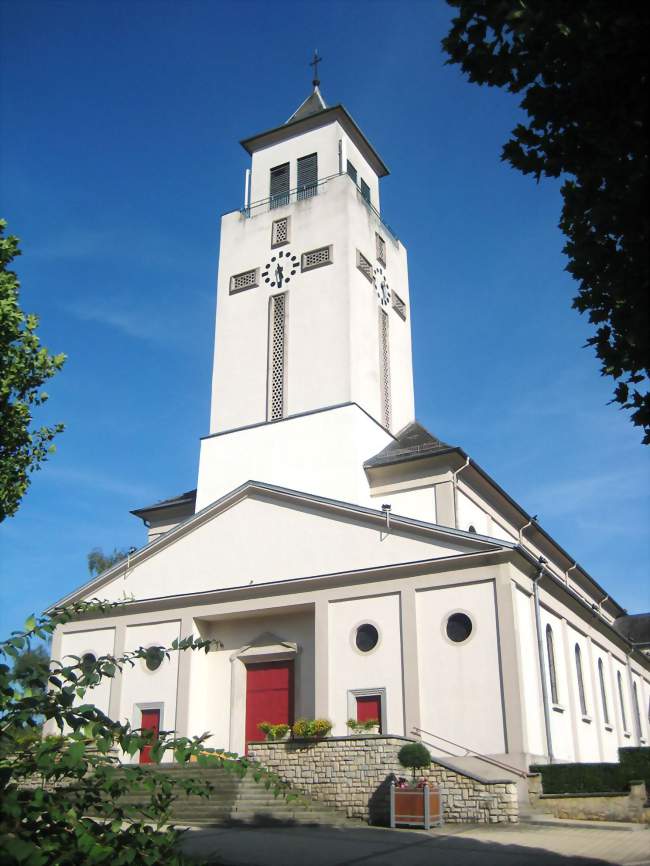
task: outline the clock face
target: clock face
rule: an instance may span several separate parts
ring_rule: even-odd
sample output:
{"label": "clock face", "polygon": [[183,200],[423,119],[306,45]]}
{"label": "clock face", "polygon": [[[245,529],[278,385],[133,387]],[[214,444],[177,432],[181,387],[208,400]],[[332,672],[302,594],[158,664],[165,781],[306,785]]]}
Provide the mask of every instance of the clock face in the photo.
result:
{"label": "clock face", "polygon": [[384,272],[381,267],[374,267],[374,280],[377,297],[382,308],[386,308],[390,305],[391,292]]}
{"label": "clock face", "polygon": [[299,267],[298,258],[289,251],[281,251],[276,255],[274,255],[266,265],[261,275],[265,283],[272,288],[276,287],[281,288],[290,282],[292,277],[297,273]]}

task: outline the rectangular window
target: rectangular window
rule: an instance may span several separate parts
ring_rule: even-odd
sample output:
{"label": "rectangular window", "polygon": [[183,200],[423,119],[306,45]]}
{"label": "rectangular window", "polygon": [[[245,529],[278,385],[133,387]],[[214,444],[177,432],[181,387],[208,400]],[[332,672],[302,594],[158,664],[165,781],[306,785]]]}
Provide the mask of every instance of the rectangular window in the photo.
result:
{"label": "rectangular window", "polygon": [[272,228],[271,247],[274,248],[289,243],[290,239],[290,235],[289,231],[290,227],[290,218],[289,216],[273,221]]}
{"label": "rectangular window", "polygon": [[404,301],[393,291],[391,292],[392,300],[392,307],[404,322],[406,319],[406,306]]}
{"label": "rectangular window", "polygon": [[232,294],[248,289],[256,287],[259,285],[259,269],[252,269],[230,277],[230,287],[229,292]]}
{"label": "rectangular window", "polygon": [[270,169],[270,209],[289,204],[290,177],[290,168],[288,162]]}
{"label": "rectangular window", "polygon": [[389,319],[387,313],[383,310],[379,308],[380,377],[382,424],[388,429],[390,429],[392,420],[391,393],[390,366],[389,343]]}
{"label": "rectangular window", "polygon": [[374,280],[374,270],[370,261],[357,249],[357,267],[372,284]]}
{"label": "rectangular window", "polygon": [[347,159],[347,173],[354,182],[357,185],[357,171],[353,164]]}
{"label": "rectangular window", "polygon": [[297,162],[297,197],[299,200],[311,197],[317,194],[318,173],[317,162],[317,153],[299,158]]}
{"label": "rectangular window", "polygon": [[386,266],[386,244],[384,239],[376,232],[376,257],[385,268]]}
{"label": "rectangular window", "polygon": [[360,191],[362,196],[366,202],[371,203],[370,188],[363,178],[361,178],[360,183]]}
{"label": "rectangular window", "polygon": [[286,319],[287,297],[286,293],[270,297],[269,318],[268,375],[267,420],[278,420],[284,418],[286,406]]}
{"label": "rectangular window", "polygon": [[301,271],[306,271],[332,263],[332,245],[327,246],[303,253],[301,257]]}

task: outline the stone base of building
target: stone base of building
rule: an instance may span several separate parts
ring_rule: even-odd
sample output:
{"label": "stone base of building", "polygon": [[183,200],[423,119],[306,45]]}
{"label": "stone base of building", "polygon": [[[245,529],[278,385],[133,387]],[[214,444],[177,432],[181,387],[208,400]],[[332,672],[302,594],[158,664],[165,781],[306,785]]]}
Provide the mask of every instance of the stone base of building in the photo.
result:
{"label": "stone base of building", "polygon": [[[343,812],[349,817],[364,820],[374,824],[389,824],[390,784],[395,777],[410,775],[399,763],[397,755],[401,747],[410,740],[402,737],[377,735],[365,737],[333,737],[320,740],[294,740],[275,742],[257,742],[249,744],[249,756],[299,790],[319,801]],[[437,763],[434,758],[430,769],[417,774],[438,787],[444,795],[444,823],[516,823],[519,819],[516,783],[508,780],[485,782]]]}

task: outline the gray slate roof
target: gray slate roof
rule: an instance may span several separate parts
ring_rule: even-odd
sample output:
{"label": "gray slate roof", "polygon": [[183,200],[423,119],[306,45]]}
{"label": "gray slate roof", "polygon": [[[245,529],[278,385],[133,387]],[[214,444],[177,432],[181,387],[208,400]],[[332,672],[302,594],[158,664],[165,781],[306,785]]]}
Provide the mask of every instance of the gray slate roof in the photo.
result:
{"label": "gray slate roof", "polygon": [[613,624],[615,629],[625,638],[630,642],[634,644],[650,646],[650,613],[641,613],[622,616],[617,618]]}
{"label": "gray slate roof", "polygon": [[313,91],[309,96],[286,122],[288,124],[302,119],[318,113],[326,109],[327,106],[320,92],[319,88],[315,86]]}
{"label": "gray slate roof", "polygon": [[378,453],[364,462],[364,468],[371,468],[405,461],[453,449],[450,445],[437,438],[416,421],[409,424],[397,433],[395,440]]}
{"label": "gray slate roof", "polygon": [[197,490],[193,489],[172,497],[147,506],[132,510],[131,513],[137,516],[153,510],[176,507],[176,506],[189,505],[195,506]]}

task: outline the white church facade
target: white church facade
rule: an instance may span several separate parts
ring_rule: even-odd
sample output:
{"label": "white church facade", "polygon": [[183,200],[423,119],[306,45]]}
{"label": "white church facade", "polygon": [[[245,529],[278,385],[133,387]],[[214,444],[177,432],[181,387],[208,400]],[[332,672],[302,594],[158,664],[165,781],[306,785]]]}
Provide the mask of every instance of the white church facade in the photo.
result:
{"label": "white church facade", "polygon": [[252,158],[246,175],[244,207],[222,217],[210,431],[201,441],[196,490],[134,511],[148,526],[147,544],[57,603],[96,598],[126,601],[109,616],[81,618],[58,628],[53,641],[52,656],[116,653],[133,648],[163,646],[192,633],[221,642],[208,654],[181,652],[162,662],[142,663],[95,689],[94,702],[113,717],[186,735],[212,733],[209,745],[241,753],[259,736],[258,723],[322,717],[332,720],[334,735],[347,735],[347,719],[378,717],[382,733],[424,739],[434,753],[449,757],[469,752],[495,757],[522,768],[539,761],[614,761],[619,747],[649,744],[650,659],[644,652],[645,615],[633,618],[461,448],[443,443],[415,422],[407,249],[381,218],[380,182],[389,170],[343,106],[326,107],[316,83],[313,92],[285,124],[241,142]]}

